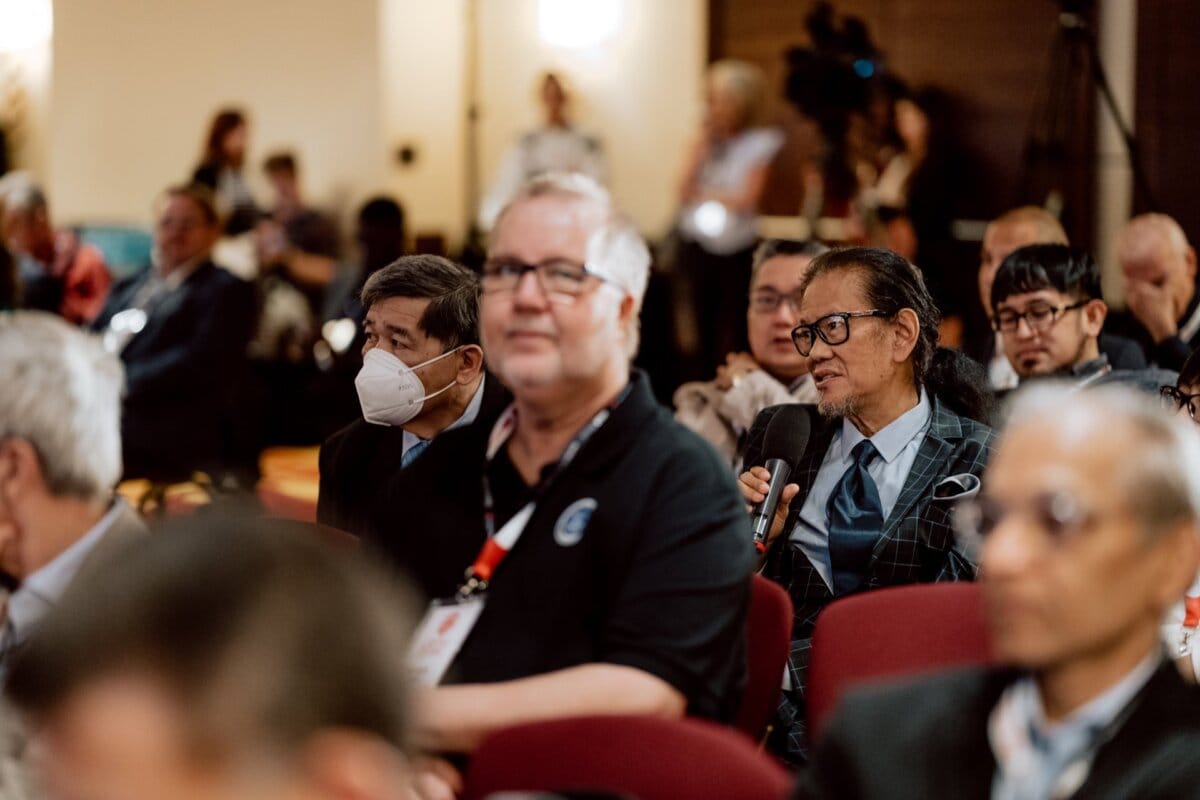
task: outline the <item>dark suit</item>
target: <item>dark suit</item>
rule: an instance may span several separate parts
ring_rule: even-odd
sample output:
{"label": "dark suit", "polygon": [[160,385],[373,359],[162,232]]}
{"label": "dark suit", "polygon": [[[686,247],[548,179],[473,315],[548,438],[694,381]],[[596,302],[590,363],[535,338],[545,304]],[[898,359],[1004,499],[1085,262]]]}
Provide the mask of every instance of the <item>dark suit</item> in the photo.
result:
{"label": "dark suit", "polygon": [[[390,517],[387,509],[375,507],[384,500],[382,489],[401,467],[403,428],[371,424],[360,418],[331,436],[321,447],[319,459],[320,481],[317,514],[318,522],[359,536],[369,534],[373,519]],[[512,398],[496,377],[488,375],[484,380],[482,400],[476,422],[490,426]]]}
{"label": "dark suit", "polygon": [[[846,697],[818,745],[794,795],[798,798],[921,800],[928,798],[989,798],[996,764],[987,736],[989,717],[1013,673],[972,670],[945,674],[898,686],[860,690]],[[1200,797],[1200,689],[1185,683],[1171,664],[1163,664],[1136,698],[1129,717],[1096,753],[1089,775],[1072,800],[1120,799],[1177,800]]]}
{"label": "dark suit", "polygon": [[[980,476],[990,456],[995,433],[988,426],[951,413],[939,400],[931,398],[931,424],[897,501],[871,554],[862,590],[909,583],[974,579],[975,567],[955,549],[951,519],[953,500],[933,498],[933,489],[946,477],[967,473]],[[767,553],[763,574],[788,590],[795,609],[789,665],[792,690],[785,694],[771,747],[792,760],[801,761],[805,754],[804,715],[804,691],[812,632],[818,615],[835,596],[808,558],[789,539],[835,434],[841,428],[842,418],[824,419],[817,414],[815,407],[810,407],[812,432],[807,449],[791,478],[801,489],[791,504],[784,530]],[[767,425],[781,405],[761,411],[748,436],[745,465],[763,464],[762,443]]]}
{"label": "dark suit", "polygon": [[[206,260],[178,287],[148,308],[145,327],[130,340],[120,354],[126,370],[126,393],[123,406],[122,437],[126,478],[143,477],[164,480],[182,480],[198,469],[215,469],[227,463],[231,448],[235,390],[245,385],[246,349],[255,325],[256,301],[253,286]],[[155,275],[152,269],[117,285],[93,327],[102,332],[117,312],[131,308],[140,292]]]}

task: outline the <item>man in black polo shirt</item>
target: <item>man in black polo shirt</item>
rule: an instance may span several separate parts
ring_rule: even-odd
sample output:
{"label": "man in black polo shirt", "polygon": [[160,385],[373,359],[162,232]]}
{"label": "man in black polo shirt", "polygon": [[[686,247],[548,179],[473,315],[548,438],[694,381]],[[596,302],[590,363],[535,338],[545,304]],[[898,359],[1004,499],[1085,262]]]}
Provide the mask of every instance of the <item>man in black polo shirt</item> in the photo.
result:
{"label": "man in black polo shirt", "polygon": [[[744,667],[743,637],[754,549],[747,518],[734,483],[709,445],[679,425],[654,401],[646,376],[629,370],[637,342],[638,313],[647,279],[650,256],[634,228],[615,213],[607,194],[589,179],[576,175],[535,178],[508,206],[496,222],[482,279],[481,333],[489,365],[515,398],[494,426],[474,426],[440,435],[420,460],[393,481],[394,496],[424,500],[396,505],[379,546],[388,554],[406,552],[406,540],[419,537],[448,548],[473,543],[476,577],[491,575],[482,612],[450,659],[439,685],[425,696],[418,744],[431,751],[470,752],[488,732],[521,721],[591,713],[692,714],[725,720],[740,701]],[[393,560],[450,597],[464,576],[421,574],[427,565],[400,557]],[[509,556],[483,544],[511,546]]]}

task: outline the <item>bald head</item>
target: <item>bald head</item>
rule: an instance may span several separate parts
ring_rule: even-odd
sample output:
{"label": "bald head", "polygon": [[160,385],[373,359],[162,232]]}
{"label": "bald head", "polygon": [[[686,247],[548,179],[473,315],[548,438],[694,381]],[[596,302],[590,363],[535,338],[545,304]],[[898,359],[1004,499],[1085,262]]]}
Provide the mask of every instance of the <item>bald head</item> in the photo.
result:
{"label": "bald head", "polygon": [[999,266],[1008,255],[1019,248],[1035,244],[1051,244],[1070,245],[1065,231],[1056,217],[1044,209],[1036,206],[1025,206],[1007,212],[990,223],[985,232],[982,244],[978,280],[981,302],[984,309],[991,315],[990,297],[992,284]]}
{"label": "bald head", "polygon": [[1175,220],[1164,214],[1153,213],[1136,216],[1129,221],[1118,237],[1117,255],[1128,293],[1130,284],[1144,283],[1165,290],[1172,304],[1171,312],[1176,320],[1182,317],[1194,294],[1197,263],[1195,249],[1190,246],[1182,229]]}

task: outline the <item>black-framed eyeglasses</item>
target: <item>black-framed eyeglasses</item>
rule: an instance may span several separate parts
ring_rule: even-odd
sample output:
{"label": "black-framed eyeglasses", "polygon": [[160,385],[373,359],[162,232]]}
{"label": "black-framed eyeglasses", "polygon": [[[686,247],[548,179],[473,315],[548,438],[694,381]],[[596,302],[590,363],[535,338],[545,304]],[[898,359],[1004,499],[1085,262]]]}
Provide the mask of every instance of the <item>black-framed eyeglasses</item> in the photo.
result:
{"label": "black-framed eyeglasses", "polygon": [[1190,394],[1183,393],[1179,388],[1172,386],[1161,386],[1160,395],[1165,408],[1174,413],[1186,406],[1190,418],[1196,422],[1200,422],[1197,418],[1198,401],[1200,401],[1200,393]]}
{"label": "black-framed eyeglasses", "polygon": [[1043,332],[1052,327],[1059,318],[1067,312],[1081,308],[1091,302],[1091,299],[1085,299],[1068,305],[1054,306],[1048,303],[1034,303],[1022,313],[1009,309],[1003,309],[997,312],[992,321],[993,327],[996,331],[1010,333],[1018,330],[1021,320],[1025,320],[1032,332]]}
{"label": "black-framed eyeglasses", "polygon": [[792,294],[785,294],[767,289],[760,289],[752,293],[750,297],[750,308],[752,312],[766,315],[776,313],[780,306],[786,303],[790,306],[793,312],[798,313],[802,296],[799,292]]}
{"label": "black-framed eyeglasses", "polygon": [[804,358],[809,356],[818,337],[828,345],[835,346],[846,342],[850,335],[849,319],[854,318],[889,318],[894,316],[895,312],[874,309],[869,311],[853,312],[837,312],[826,315],[809,324],[798,325],[791,332],[791,338],[796,349]]}
{"label": "black-framed eyeglasses", "polygon": [[526,273],[533,271],[541,288],[548,298],[574,299],[586,291],[589,277],[608,282],[608,278],[590,269],[584,264],[565,259],[551,259],[535,264],[531,264],[512,258],[494,258],[485,262],[482,269],[481,290],[487,293],[510,292],[515,290]]}

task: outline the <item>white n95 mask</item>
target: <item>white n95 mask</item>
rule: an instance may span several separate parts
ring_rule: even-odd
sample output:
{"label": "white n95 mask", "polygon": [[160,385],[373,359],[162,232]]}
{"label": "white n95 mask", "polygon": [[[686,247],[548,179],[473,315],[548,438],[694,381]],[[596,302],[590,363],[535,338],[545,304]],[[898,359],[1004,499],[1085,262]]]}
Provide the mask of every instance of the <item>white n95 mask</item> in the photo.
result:
{"label": "white n95 mask", "polygon": [[391,426],[401,426],[414,418],[421,412],[424,402],[450,389],[454,382],[428,395],[423,383],[415,370],[451,355],[461,348],[456,348],[433,358],[411,367],[392,354],[379,348],[373,348],[364,356],[363,365],[356,378],[355,383],[364,419],[369,423]]}

